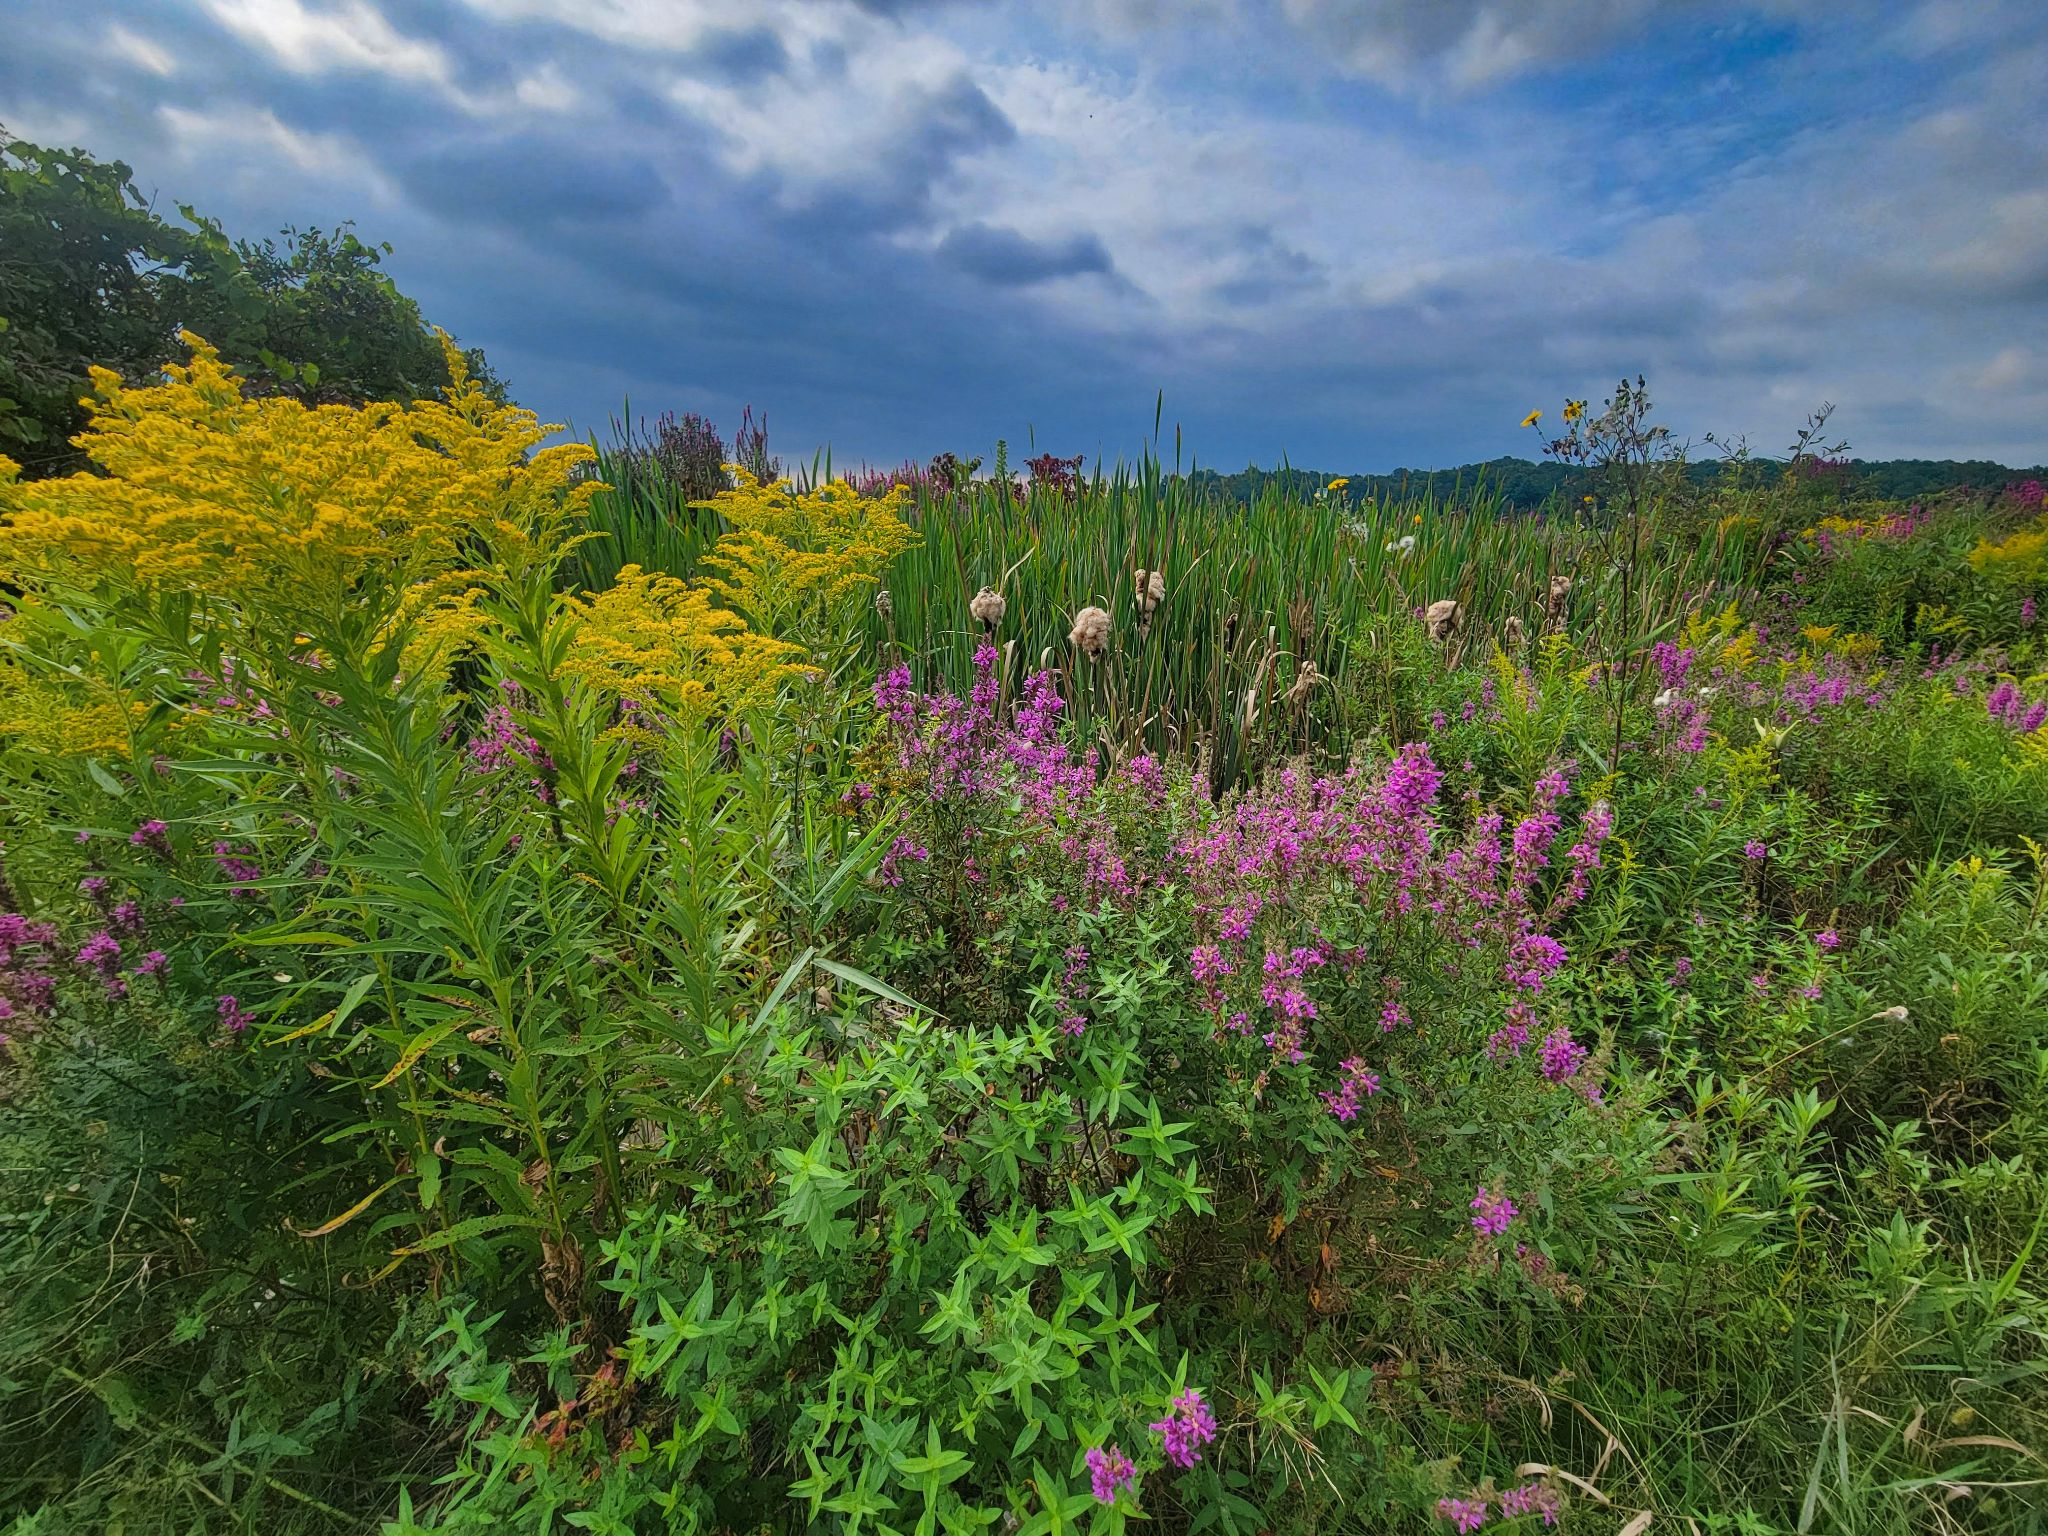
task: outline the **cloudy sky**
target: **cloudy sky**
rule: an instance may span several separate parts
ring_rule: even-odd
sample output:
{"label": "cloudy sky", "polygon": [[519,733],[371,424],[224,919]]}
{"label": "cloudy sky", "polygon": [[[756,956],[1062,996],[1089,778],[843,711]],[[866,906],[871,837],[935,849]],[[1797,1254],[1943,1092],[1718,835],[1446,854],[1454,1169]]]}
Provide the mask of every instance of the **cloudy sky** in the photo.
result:
{"label": "cloudy sky", "polygon": [[190,201],[244,235],[353,218],[433,319],[488,351],[524,403],[586,431],[622,409],[705,411],[729,431],[744,401],[768,410],[772,444],[791,457],[828,443],[840,464],[1036,443],[1062,453],[1129,454],[1150,434],[1157,395],[1201,462],[1379,470],[1531,451],[1521,415],[1642,370],[1680,434],[1733,433],[1780,452],[1807,408],[1828,399],[1857,454],[2048,459],[2048,8],[2037,0],[1704,4],[1665,0],[119,0],[9,0],[0,119],[13,133],[125,159],[164,205]]}

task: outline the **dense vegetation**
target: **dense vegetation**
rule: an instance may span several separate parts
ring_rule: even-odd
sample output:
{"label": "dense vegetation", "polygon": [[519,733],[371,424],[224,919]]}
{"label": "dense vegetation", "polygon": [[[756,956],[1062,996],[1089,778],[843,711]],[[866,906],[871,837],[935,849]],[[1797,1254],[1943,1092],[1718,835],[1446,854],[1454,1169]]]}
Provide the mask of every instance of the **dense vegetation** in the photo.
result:
{"label": "dense vegetation", "polygon": [[352,407],[255,386],[195,336],[186,363],[95,375],[82,473],[29,479],[0,459],[0,839],[0,1510],[11,1532],[654,1531],[1447,1530],[1989,1532],[2031,1528],[2045,1480],[2043,1168],[2048,1156],[2047,508],[2038,482],[1909,505],[1816,491],[1808,466],[1701,483],[1675,459],[1639,385],[1567,418],[1551,450],[1588,489],[1541,520],[1485,498],[1268,485],[1242,505],[1150,458],[1103,476],[1048,457],[1022,489],[953,461],[870,483],[776,480],[756,431],[707,485],[703,423],[604,451],[556,445],[445,349],[443,399]]}
{"label": "dense vegetation", "polygon": [[[0,125],[0,446],[34,476],[84,467],[71,441],[85,423],[91,368],[105,368],[131,380],[145,380],[182,355],[177,336],[187,326],[208,337],[241,372],[246,387],[320,403],[359,403],[430,395],[450,383],[443,349],[416,306],[378,268],[386,248],[362,242],[350,228],[286,230],[280,239],[232,241],[217,223],[181,203],[182,225],[160,217],[121,162],[100,162],[83,150],[48,148],[10,137]],[[464,354],[471,375],[502,395],[479,352]]]}
{"label": "dense vegetation", "polygon": [[[1356,495],[1399,499],[1427,495],[1462,501],[1475,495],[1495,498],[1515,511],[1536,512],[1556,504],[1577,505],[1596,479],[1585,467],[1554,461],[1506,457],[1440,469],[1398,469],[1382,474],[1352,472],[1344,477]],[[2017,469],[1982,460],[1867,460],[1843,458],[1802,460],[1798,471],[1812,499],[1841,503],[1932,498],[1951,492],[1997,493],[2011,483],[2048,478],[2048,465]],[[1265,470],[1254,467],[1230,475],[1198,470],[1196,476],[1206,490],[1243,505],[1257,501],[1271,486],[1279,494],[1307,497],[1337,476],[1332,473],[1288,468]],[[1744,480],[1765,476],[1777,481],[1791,462],[1714,456],[1687,463],[1682,472],[1688,482],[1703,492],[1737,492]]]}

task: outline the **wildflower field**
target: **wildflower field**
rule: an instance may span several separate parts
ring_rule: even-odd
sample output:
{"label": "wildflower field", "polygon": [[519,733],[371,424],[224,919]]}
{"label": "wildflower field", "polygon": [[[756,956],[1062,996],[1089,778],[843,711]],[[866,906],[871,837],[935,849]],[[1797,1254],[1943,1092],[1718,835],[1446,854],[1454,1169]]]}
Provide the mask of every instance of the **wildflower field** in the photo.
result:
{"label": "wildflower field", "polygon": [[631,445],[558,445],[449,349],[440,399],[354,406],[252,392],[204,341],[157,383],[95,373],[80,472],[30,480],[0,459],[0,1296],[0,1521],[29,1532],[1230,1532],[1947,1533],[2039,1530],[2048,1501],[2048,645],[2048,505],[2038,482],[1881,503],[1803,457],[1689,478],[1631,384],[1544,443],[1595,491],[1524,515],[1485,492],[1365,497],[1341,480],[1235,504],[1159,458],[979,475],[949,457],[899,476],[779,478],[761,450],[704,474]]}

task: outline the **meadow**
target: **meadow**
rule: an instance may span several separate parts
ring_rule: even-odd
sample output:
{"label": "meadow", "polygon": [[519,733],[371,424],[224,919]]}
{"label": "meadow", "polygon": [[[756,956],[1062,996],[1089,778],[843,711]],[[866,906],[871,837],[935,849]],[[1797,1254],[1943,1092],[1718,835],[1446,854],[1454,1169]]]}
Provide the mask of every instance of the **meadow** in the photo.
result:
{"label": "meadow", "polygon": [[2040,1530],[2048,1503],[2048,923],[2048,499],[2034,481],[1889,502],[1809,452],[1690,476],[1638,384],[1554,410],[1545,451],[1595,489],[1528,514],[1479,487],[1409,495],[1280,481],[1239,505],[1163,456],[975,474],[949,456],[895,475],[776,474],[758,439],[703,479],[630,442],[562,446],[448,351],[441,399],[360,406],[253,392],[199,339],[160,383],[95,374],[82,472],[31,480],[0,459],[0,1295],[0,1521],[7,1532],[1225,1532],[1948,1533]]}

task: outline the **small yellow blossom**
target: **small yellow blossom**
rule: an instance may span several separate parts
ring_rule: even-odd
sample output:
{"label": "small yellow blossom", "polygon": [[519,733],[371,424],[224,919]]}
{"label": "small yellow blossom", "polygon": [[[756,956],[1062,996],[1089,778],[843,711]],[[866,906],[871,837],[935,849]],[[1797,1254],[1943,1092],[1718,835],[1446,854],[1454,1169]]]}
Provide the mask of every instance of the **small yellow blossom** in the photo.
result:
{"label": "small yellow blossom", "polygon": [[1586,404],[1585,400],[1572,400],[1568,399],[1564,407],[1563,413],[1564,419],[1568,422],[1578,421],[1585,414]]}
{"label": "small yellow blossom", "polygon": [[1543,414],[1541,408],[1531,411],[1522,421],[1521,425],[1526,428],[1535,426],[1540,420]]}

